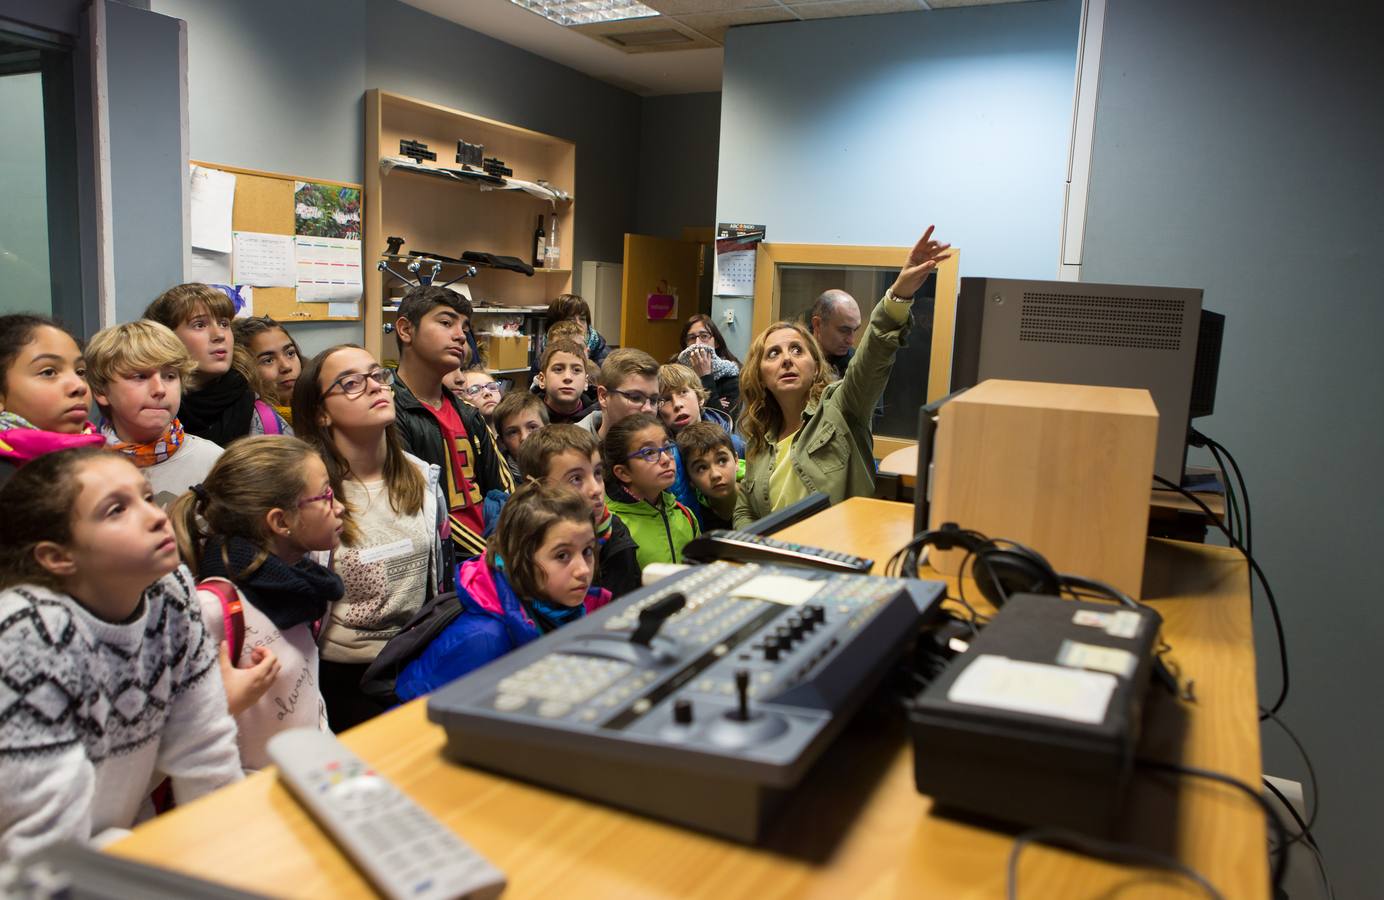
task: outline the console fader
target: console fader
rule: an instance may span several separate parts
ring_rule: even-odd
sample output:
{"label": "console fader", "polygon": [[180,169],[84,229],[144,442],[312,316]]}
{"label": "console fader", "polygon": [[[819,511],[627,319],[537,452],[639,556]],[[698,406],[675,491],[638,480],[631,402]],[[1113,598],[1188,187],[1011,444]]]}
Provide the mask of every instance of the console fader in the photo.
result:
{"label": "console fader", "polygon": [[[848,721],[942,598],[942,583],[844,574],[798,567],[717,562],[674,575],[525,646],[436,692],[428,703],[429,718],[447,728],[450,758],[744,841],[755,841],[769,817]],[[764,597],[801,601],[791,606]]]}

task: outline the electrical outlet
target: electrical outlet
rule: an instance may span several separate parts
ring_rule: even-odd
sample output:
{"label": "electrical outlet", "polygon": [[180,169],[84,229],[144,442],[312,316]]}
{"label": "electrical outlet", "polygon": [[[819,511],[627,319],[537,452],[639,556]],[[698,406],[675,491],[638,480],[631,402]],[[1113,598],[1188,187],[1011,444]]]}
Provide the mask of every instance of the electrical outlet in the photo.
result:
{"label": "electrical outlet", "polygon": [[729,327],[734,326],[736,322],[734,310],[730,309],[726,309],[723,313],[723,325]]}

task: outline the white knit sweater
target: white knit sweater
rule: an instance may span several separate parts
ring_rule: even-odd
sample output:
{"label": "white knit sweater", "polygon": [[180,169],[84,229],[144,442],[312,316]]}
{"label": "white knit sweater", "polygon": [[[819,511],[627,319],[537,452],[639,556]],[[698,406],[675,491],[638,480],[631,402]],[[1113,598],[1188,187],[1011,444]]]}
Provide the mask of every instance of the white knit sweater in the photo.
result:
{"label": "white knit sweater", "polygon": [[31,585],[0,591],[0,848],[0,863],[66,839],[87,840],[110,827],[131,827],[155,785],[170,776],[175,797],[182,804],[242,777],[234,722],[228,712],[216,654],[217,642],[207,634],[197,608],[192,579],[181,566],[144,592],[140,613],[120,625],[97,618],[73,598]]}

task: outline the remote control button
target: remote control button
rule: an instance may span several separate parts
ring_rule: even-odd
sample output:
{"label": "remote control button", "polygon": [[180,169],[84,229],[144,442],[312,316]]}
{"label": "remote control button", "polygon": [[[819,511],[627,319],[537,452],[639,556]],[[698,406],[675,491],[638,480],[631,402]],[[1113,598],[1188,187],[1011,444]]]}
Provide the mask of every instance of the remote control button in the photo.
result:
{"label": "remote control button", "polygon": [[528,699],[525,695],[512,693],[501,693],[495,698],[494,706],[498,711],[507,712],[512,712],[523,708],[528,703]]}
{"label": "remote control button", "polygon": [[391,797],[393,793],[387,784],[380,777],[362,776],[337,785],[329,792],[329,796],[345,810],[354,810],[367,811],[385,804]]}

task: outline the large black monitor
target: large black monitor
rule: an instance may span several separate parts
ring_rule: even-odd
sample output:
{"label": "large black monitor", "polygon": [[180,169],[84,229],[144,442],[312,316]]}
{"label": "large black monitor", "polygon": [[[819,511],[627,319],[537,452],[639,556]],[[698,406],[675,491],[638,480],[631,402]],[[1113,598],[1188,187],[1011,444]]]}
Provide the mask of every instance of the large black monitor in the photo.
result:
{"label": "large black monitor", "polygon": [[[951,391],[996,379],[1148,389],[1160,414],[1154,474],[1180,484],[1186,459],[1186,439],[1201,316],[1202,291],[1198,289],[991,278],[962,278],[956,312]],[[923,490],[923,463],[920,459],[919,481]]]}
{"label": "large black monitor", "polygon": [[914,492],[914,535],[921,534],[929,529],[929,521],[932,483],[932,461],[938,417],[941,407],[954,398],[970,388],[961,388],[920,408],[918,422],[917,449],[917,462]]}

